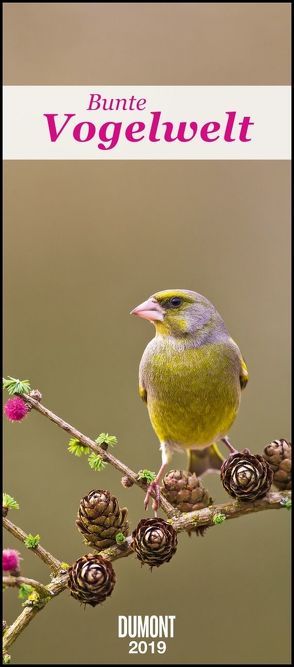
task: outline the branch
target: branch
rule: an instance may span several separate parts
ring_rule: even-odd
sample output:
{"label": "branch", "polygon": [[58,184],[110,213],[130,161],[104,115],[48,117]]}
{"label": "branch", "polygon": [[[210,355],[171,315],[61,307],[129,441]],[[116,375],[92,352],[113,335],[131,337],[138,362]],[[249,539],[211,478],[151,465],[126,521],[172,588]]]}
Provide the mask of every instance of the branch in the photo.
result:
{"label": "branch", "polygon": [[3,576],[2,580],[3,586],[14,587],[19,587],[23,584],[33,587],[37,591],[41,597],[48,597],[48,589],[42,584],[36,580],[20,576]]}
{"label": "branch", "polygon": [[[115,468],[128,477],[138,486],[146,492],[146,485],[143,480],[139,480],[137,474],[131,469],[103,448],[98,446],[97,443],[85,435],[56,415],[42,404],[27,394],[22,394],[21,396],[26,402],[40,413],[48,418],[62,429],[78,440],[97,454],[101,456],[103,460],[109,463]],[[160,505],[162,509],[168,517],[176,516],[177,512],[173,506],[160,494]],[[153,491],[151,496],[155,497]]]}
{"label": "branch", "polygon": [[[56,574],[62,567],[61,562],[55,558],[52,554],[39,544],[31,550],[39,556],[43,562],[45,562]],[[10,521],[7,517],[3,517],[3,526],[13,535],[20,541],[25,544],[25,540],[29,537],[23,530]]]}
{"label": "branch", "polygon": [[242,502],[237,500],[233,502],[229,502],[222,504],[212,505],[206,508],[200,510],[182,514],[174,519],[169,521],[177,532],[188,530],[198,527],[209,527],[217,525],[216,517],[221,516],[223,520],[233,519],[242,516],[266,510],[281,509],[285,507],[285,501],[291,498],[291,491],[287,491],[282,493],[278,492],[269,492],[264,498],[250,502]]}
{"label": "branch", "polygon": [[[266,497],[254,502],[238,502],[238,501],[210,506],[201,510],[183,514],[169,521],[177,532],[188,531],[197,527],[208,527],[218,525],[214,518],[221,515],[227,519],[232,519],[245,515],[267,510],[280,509],[284,508],[285,500],[291,499],[291,491],[282,493],[276,492],[269,492]],[[5,631],[3,641],[4,652],[8,649],[34,617],[44,606],[25,608],[13,624]],[[100,556],[111,561],[134,554],[132,547],[132,538],[129,536],[121,546],[114,546],[99,552]],[[51,583],[45,588],[54,598],[67,588],[68,578],[67,572],[62,572],[60,575],[53,579]],[[51,600],[49,597],[45,605]]]}
{"label": "branch", "polygon": [[[67,572],[62,571],[59,575],[53,579],[51,583],[44,587],[47,594],[47,598],[43,598],[44,602],[40,605],[36,605],[26,606],[25,608],[10,627],[6,629],[3,638],[3,649],[4,654],[33,619],[39,611],[45,607],[48,602],[66,589],[68,582],[68,576]],[[99,552],[99,555],[108,560],[115,560],[129,555],[134,553],[131,547],[132,538],[127,538],[122,546],[114,546]],[[30,582],[34,580],[26,580]]]}
{"label": "branch", "polygon": [[3,637],[3,655],[5,655],[7,649],[11,646],[21,633],[33,619],[38,612],[40,611],[40,607],[35,606],[30,608],[26,607],[9,628],[5,630]]}
{"label": "branch", "polygon": [[[168,517],[168,521],[174,528],[176,532],[191,531],[196,528],[205,528],[219,524],[225,520],[239,517],[248,514],[271,509],[281,509],[291,497],[291,492],[269,492],[266,497],[254,502],[245,502],[235,501],[211,506],[201,510],[182,514],[171,505],[161,494],[159,504]],[[46,587],[35,581],[22,578],[6,577],[6,585],[17,585],[16,580],[30,583],[40,594],[38,600],[26,600],[23,611],[9,628],[5,630],[3,638],[4,654],[40,610],[44,608],[48,602],[67,588],[68,582],[68,572],[62,568],[62,563],[38,544],[33,550],[54,572],[56,576]],[[131,469],[107,451],[102,444],[101,447],[94,441],[60,418],[28,394],[21,394],[22,398],[27,402],[29,406],[45,416],[73,437],[96,453],[100,455],[102,459],[110,464],[146,492],[146,483]],[[121,545],[116,545],[99,552],[100,556],[111,561],[134,554],[132,546],[132,537],[128,537]],[[18,539],[24,543],[29,536],[5,517],[3,519],[4,527]]]}

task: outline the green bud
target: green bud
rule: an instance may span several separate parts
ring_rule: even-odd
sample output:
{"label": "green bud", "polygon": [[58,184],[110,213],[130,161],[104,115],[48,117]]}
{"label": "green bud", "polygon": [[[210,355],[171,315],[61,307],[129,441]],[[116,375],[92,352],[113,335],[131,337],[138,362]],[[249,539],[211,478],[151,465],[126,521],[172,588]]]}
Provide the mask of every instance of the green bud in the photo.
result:
{"label": "green bud", "polygon": [[215,525],[223,523],[226,519],[226,516],[222,513],[218,513],[213,516],[213,524]]}

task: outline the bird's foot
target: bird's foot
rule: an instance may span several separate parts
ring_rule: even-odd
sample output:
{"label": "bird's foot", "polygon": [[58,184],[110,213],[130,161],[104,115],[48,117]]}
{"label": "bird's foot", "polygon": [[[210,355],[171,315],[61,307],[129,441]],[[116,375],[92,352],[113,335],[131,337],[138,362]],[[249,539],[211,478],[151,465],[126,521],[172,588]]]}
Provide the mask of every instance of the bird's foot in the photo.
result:
{"label": "bird's foot", "polygon": [[144,504],[145,510],[147,510],[149,505],[150,498],[152,495],[153,499],[152,508],[156,513],[159,508],[160,500],[160,486],[155,480],[148,486],[146,495],[144,500]]}
{"label": "bird's foot", "polygon": [[232,454],[238,453],[238,451],[232,444],[227,436],[226,436],[222,438],[222,442],[227,446],[230,452],[230,456]]}

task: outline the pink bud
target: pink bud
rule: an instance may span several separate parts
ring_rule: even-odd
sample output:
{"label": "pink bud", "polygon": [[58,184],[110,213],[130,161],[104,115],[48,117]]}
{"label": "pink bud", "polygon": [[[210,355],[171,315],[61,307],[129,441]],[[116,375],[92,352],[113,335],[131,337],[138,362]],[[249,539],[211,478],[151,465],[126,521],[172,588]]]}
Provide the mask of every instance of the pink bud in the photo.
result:
{"label": "pink bud", "polygon": [[22,398],[15,396],[7,401],[7,402],[4,406],[4,412],[6,417],[11,421],[21,421],[26,415],[28,411],[28,406]]}
{"label": "pink bud", "polygon": [[4,549],[2,553],[2,567],[3,571],[10,571],[19,570],[20,566],[20,562],[21,558],[19,552],[13,549]]}

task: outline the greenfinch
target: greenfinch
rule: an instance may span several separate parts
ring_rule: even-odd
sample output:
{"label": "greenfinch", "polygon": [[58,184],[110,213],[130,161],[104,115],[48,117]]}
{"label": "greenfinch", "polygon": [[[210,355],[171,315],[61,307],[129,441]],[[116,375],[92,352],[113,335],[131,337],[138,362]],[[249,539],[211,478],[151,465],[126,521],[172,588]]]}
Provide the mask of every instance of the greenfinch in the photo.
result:
{"label": "greenfinch", "polygon": [[248,382],[248,372],[246,364],[237,345],[228,332],[220,315],[210,301],[196,292],[183,289],[172,289],[155,293],[151,297],[131,311],[133,315],[150,321],[155,327],[155,336],[145,348],[139,367],[139,392],[142,399],[146,402],[152,426],[160,442],[162,464],[154,481],[148,488],[144,506],[148,507],[150,496],[154,497],[153,508],[157,511],[160,492],[159,485],[175,450],[188,452],[188,469],[199,476],[210,470],[219,470],[224,460],[216,443],[222,440],[233,451],[227,434],[236,417],[240,405],[241,391]]}

